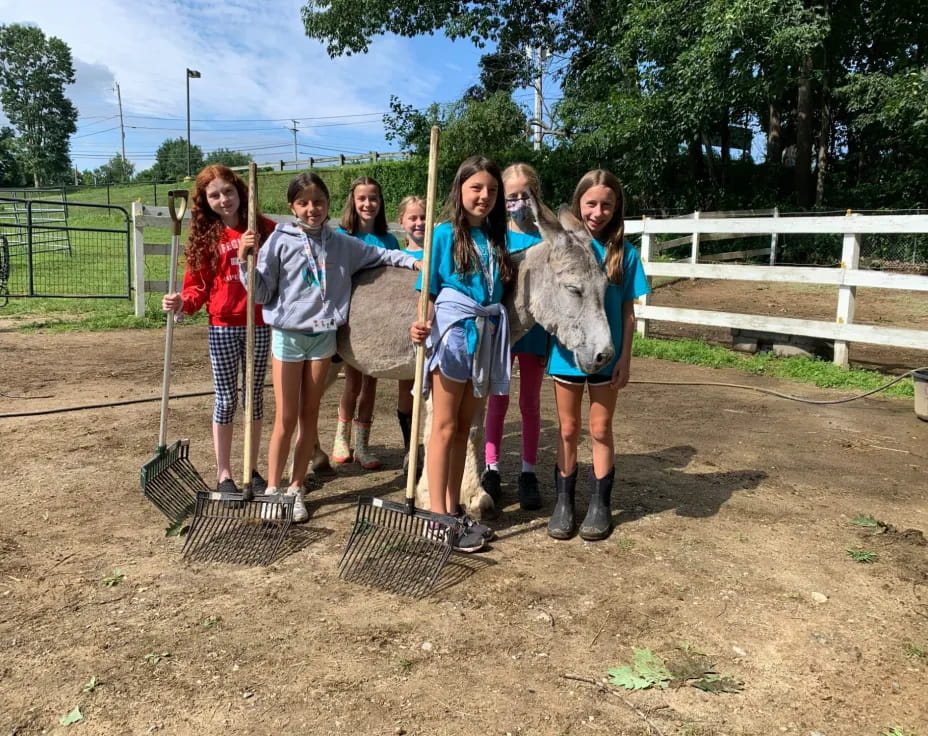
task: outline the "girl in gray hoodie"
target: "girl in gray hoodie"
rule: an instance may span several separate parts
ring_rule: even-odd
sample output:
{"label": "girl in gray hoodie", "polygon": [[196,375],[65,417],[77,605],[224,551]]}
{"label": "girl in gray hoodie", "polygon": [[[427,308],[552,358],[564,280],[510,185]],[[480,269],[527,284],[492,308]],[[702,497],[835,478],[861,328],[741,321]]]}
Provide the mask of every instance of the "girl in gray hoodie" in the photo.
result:
{"label": "girl in gray hoodie", "polygon": [[[293,520],[299,522],[308,518],[302,491],[302,480],[307,471],[318,437],[318,413],[329,365],[335,352],[335,330],[347,320],[353,274],[365,268],[388,265],[418,270],[419,262],[408,254],[368,245],[353,237],[331,231],[327,226],[330,197],[324,181],[315,173],[303,173],[294,178],[289,185],[287,197],[290,209],[297,219],[294,223],[279,224],[258,253],[255,268],[255,301],[263,306],[263,321],[272,327],[272,371],[275,394],[275,422],[269,445],[267,494],[279,493],[285,464],[289,455],[292,435],[299,422],[301,432],[294,456],[290,485],[285,492],[295,496]],[[246,282],[246,263],[250,247],[242,246],[239,251],[239,264],[242,281]]]}

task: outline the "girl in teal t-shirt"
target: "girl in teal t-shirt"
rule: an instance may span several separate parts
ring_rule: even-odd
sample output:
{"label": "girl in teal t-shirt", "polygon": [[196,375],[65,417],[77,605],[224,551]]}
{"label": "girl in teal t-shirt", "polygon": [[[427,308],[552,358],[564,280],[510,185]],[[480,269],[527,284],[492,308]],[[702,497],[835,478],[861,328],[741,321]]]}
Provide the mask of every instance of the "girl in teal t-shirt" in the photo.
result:
{"label": "girl in teal t-shirt", "polygon": [[[502,297],[504,285],[513,279],[514,271],[505,243],[506,215],[500,169],[484,156],[472,156],[459,165],[441,218],[445,221],[434,229],[429,279],[430,316],[428,321],[412,323],[410,334],[414,342],[421,343],[432,333],[433,319],[437,327],[447,318],[453,320],[456,312],[434,297],[451,289],[468,297],[482,307],[498,305]],[[453,324],[435,345],[431,364],[432,423],[426,458],[431,512],[455,515],[460,519],[460,531],[454,538],[454,549],[465,553],[482,550],[493,534],[489,528],[474,521],[460,505],[461,487],[471,424],[480,401],[474,391],[473,359],[478,337],[478,330],[474,318],[463,318]],[[493,333],[496,341],[509,338],[501,332]],[[500,326],[486,326],[487,330],[499,330]]]}
{"label": "girl in teal t-shirt", "polygon": [[[519,363],[519,406],[521,418],[522,465],[518,480],[518,491],[520,507],[525,510],[540,509],[542,504],[536,473],[537,458],[541,427],[540,396],[548,350],[548,335],[541,325],[537,324],[512,347],[513,363]],[[524,163],[514,163],[502,172],[508,218],[507,247],[511,254],[521,252],[542,241],[528,198],[529,192],[541,203],[540,181],[534,168]],[[499,504],[502,495],[501,480],[498,464],[501,453],[504,420],[509,406],[509,395],[493,395],[488,398],[485,422],[485,470],[481,479],[482,488]]]}
{"label": "girl in teal t-shirt", "polygon": [[587,514],[578,531],[584,540],[605,539],[611,532],[611,494],[615,471],[614,466],[615,451],[612,425],[618,391],[628,385],[632,342],[635,329],[634,299],[650,291],[636,248],[624,240],[624,191],[612,172],[600,169],[587,172],[576,186],[570,209],[591,236],[594,254],[602,266],[608,282],[603,306],[610,326],[616,357],[597,374],[587,375],[578,369],[572,354],[555,339],[548,365],[548,373],[553,376],[560,431],[555,471],[556,505],[548,525],[548,534],[555,539],[569,539],[575,531],[574,498],[578,472],[577,451],[581,421],[581,407],[585,386],[588,386],[590,409],[589,425],[592,442],[591,496]]}
{"label": "girl in teal t-shirt", "polygon": [[[406,239],[402,251],[421,261],[424,253],[423,249],[426,215],[426,201],[417,195],[410,195],[403,198],[398,205],[397,218],[400,225],[406,233]],[[413,407],[413,380],[399,380],[398,385],[397,416],[404,442],[405,451],[403,468],[404,474],[408,467]],[[422,462],[417,464],[417,475],[422,473]]]}
{"label": "girl in teal t-shirt", "polygon": [[[336,432],[331,459],[336,463],[346,463],[354,459],[362,468],[370,470],[380,468],[381,461],[369,451],[369,440],[376,398],[377,379],[371,376],[362,375],[356,368],[344,365],[345,381],[340,403]],[[369,177],[361,177],[353,181],[347,195],[340,226],[337,230],[357,238],[368,244],[391,250],[399,250],[399,244],[395,236],[389,232],[383,205],[382,191],[378,181]],[[355,429],[355,445],[352,453],[351,446],[352,422]]]}

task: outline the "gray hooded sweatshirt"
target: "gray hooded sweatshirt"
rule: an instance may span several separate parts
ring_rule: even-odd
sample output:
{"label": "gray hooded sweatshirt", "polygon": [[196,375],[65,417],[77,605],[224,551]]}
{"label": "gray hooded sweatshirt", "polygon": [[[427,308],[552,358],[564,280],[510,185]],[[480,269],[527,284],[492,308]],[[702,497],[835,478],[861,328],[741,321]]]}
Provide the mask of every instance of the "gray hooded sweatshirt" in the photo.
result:
{"label": "gray hooded sweatshirt", "polygon": [[[325,226],[318,235],[313,235],[295,223],[282,223],[277,226],[265,244],[259,249],[255,269],[255,302],[263,305],[264,322],[277,329],[305,333],[316,333],[330,331],[345,323],[348,315],[353,274],[362,269],[385,265],[414,269],[418,260],[400,251],[371,246],[350,235],[334,232]],[[246,263],[239,263],[241,282],[248,284]],[[309,247],[313,261],[306,254]]]}

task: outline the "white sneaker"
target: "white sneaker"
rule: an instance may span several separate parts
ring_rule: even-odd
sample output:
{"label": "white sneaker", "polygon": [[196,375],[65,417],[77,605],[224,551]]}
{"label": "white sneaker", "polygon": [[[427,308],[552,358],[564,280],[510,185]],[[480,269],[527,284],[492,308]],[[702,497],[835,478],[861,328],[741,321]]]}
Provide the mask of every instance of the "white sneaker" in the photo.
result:
{"label": "white sneaker", "polygon": [[[280,509],[278,503],[262,503],[261,514],[261,518],[268,521],[273,521],[280,518]],[[264,496],[271,496],[279,494],[281,492],[279,488],[270,486],[265,489]]]}
{"label": "white sneaker", "polygon": [[304,498],[304,494],[300,486],[291,486],[286,490],[286,495],[295,497],[293,508],[293,513],[292,520],[295,522],[305,522],[309,517],[308,511],[305,505]]}

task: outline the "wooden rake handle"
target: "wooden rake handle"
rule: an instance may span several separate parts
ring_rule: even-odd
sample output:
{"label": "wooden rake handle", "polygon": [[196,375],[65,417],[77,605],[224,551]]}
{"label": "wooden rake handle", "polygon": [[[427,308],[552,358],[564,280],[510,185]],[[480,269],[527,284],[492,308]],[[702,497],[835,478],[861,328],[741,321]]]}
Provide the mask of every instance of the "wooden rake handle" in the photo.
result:
{"label": "wooden rake handle", "polygon": [[[245,371],[245,413],[242,490],[245,500],[249,500],[253,497],[252,482],[252,462],[251,457],[254,393],[255,300],[254,296],[255,274],[255,254],[253,250],[247,257],[246,348]],[[247,208],[248,230],[257,234],[257,165],[252,161],[249,165],[249,179]]]}
{"label": "wooden rake handle", "polygon": [[[432,249],[432,240],[437,184],[437,171],[440,135],[439,126],[432,126],[430,140],[427,189],[426,198],[426,218],[421,267],[421,289],[418,304],[417,315],[418,321],[426,321],[428,317],[430,290],[430,280]],[[422,404],[422,389],[426,352],[425,343],[416,345],[415,379],[413,391],[413,407],[409,449],[409,456],[405,495],[407,512],[411,514],[415,508],[415,490],[417,475],[419,433]]]}

